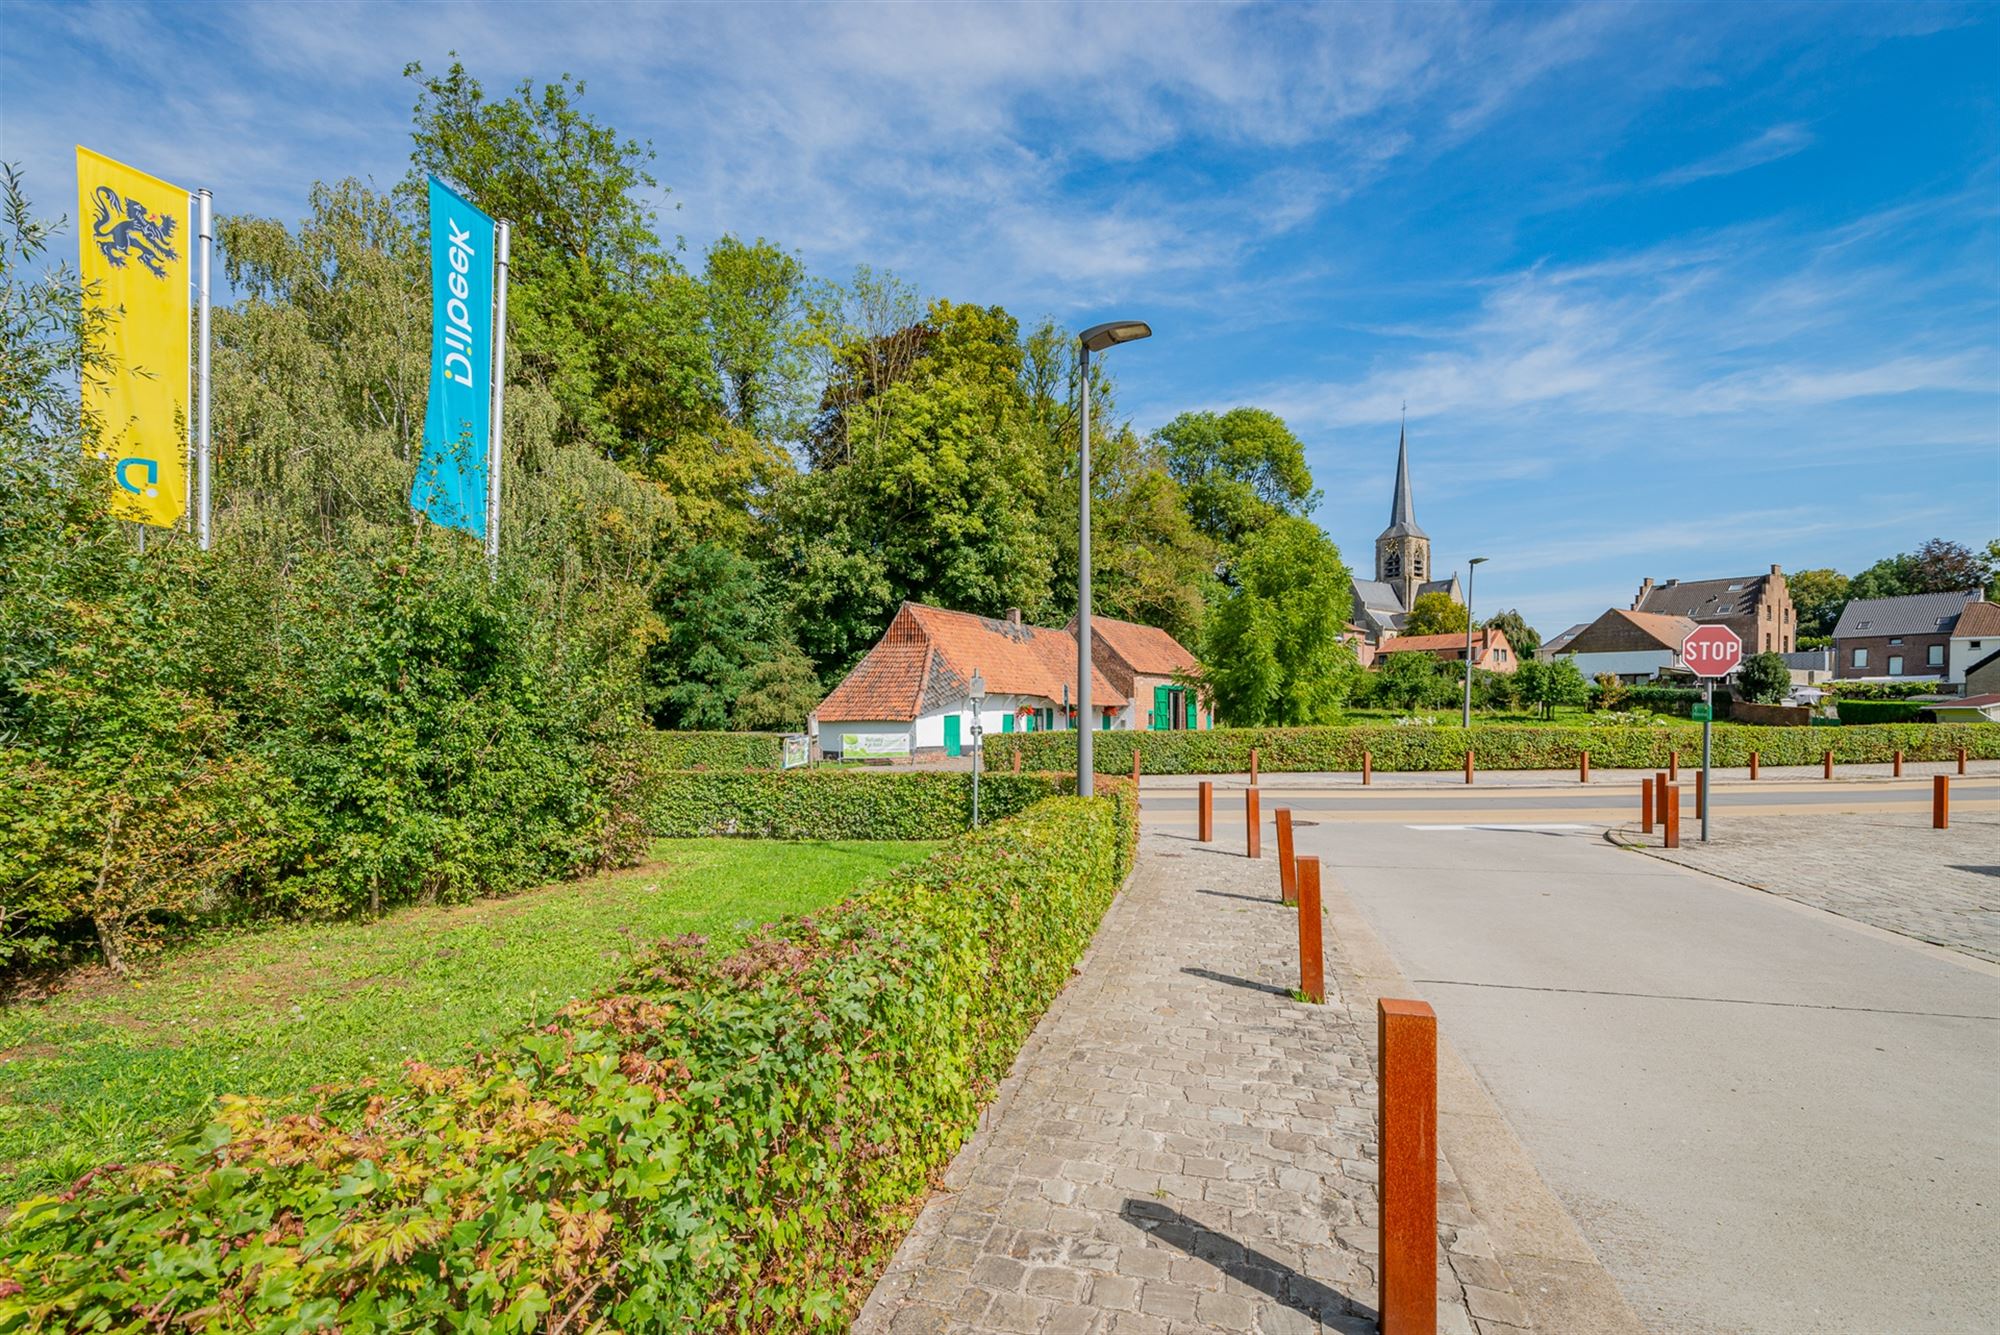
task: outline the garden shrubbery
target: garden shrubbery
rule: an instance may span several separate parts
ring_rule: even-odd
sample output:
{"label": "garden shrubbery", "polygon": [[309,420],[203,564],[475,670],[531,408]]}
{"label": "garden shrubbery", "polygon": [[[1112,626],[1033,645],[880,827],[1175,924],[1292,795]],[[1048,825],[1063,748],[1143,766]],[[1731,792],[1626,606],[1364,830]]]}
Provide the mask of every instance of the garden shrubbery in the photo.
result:
{"label": "garden shrubbery", "polygon": [[610,995],[570,1007],[551,1023],[459,1067],[410,1066],[400,1078],[322,1093],[309,1108],[285,1112],[231,1098],[158,1163],[105,1167],[62,1195],[25,1200],[5,1222],[10,1244],[0,1260],[0,1329],[178,1327],[372,1330],[618,1328],[630,1331],[843,1330],[875,1273],[1085,947],[1134,857],[1137,807],[1129,784],[1111,780],[1104,799],[1050,798],[870,887],[833,911],[775,925],[723,959],[692,939],[666,944]]}
{"label": "garden shrubbery", "polygon": [[[1245,772],[1254,746],[1263,772],[1358,771],[1365,750],[1378,771],[1434,771],[1458,768],[1470,746],[1480,767],[1490,769],[1563,769],[1575,766],[1580,751],[1589,750],[1594,765],[1604,768],[1662,768],[1675,748],[1686,758],[1699,752],[1701,726],[1684,722],[1648,724],[1637,722],[1590,727],[1546,726],[1505,727],[1367,726],[1278,729],[1219,729],[1203,732],[1099,732],[1093,748],[1099,773],[1129,773],[1134,746],[1141,749],[1143,772],[1153,775]],[[1826,729],[1724,725],[1713,730],[1715,763],[1742,766],[1755,749],[1764,765],[1817,764],[1829,748],[1840,763],[1887,762],[1899,748],[1911,760],[1951,760],[1962,745],[1975,758],[2000,759],[2000,727],[1972,724],[1906,724]],[[1060,732],[988,738],[989,762],[1004,766],[1018,750],[1025,768],[1056,770],[1075,765],[1075,735]]]}
{"label": "garden shrubbery", "polygon": [[1918,720],[1924,705],[1913,700],[1854,698],[1837,698],[1835,702],[1837,716],[1843,726],[1912,723]]}
{"label": "garden shrubbery", "polygon": [[[959,836],[971,826],[971,774],[959,772],[891,772],[803,769],[788,771],[729,773],[679,771],[657,775],[649,785],[646,825],[654,834],[671,837],[734,835],[787,839],[944,839]],[[1072,773],[983,774],[980,782],[981,821],[997,821],[1049,796],[1075,790]]]}
{"label": "garden shrubbery", "polygon": [[652,729],[644,739],[649,762],[658,770],[779,770],[782,766],[782,734],[766,732],[665,731]]}

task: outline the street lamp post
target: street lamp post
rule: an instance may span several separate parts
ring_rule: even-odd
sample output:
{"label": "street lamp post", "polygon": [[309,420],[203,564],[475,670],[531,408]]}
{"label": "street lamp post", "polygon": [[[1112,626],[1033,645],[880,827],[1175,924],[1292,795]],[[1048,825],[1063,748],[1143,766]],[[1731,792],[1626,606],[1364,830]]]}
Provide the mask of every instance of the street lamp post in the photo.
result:
{"label": "street lamp post", "polygon": [[1464,688],[1462,726],[1469,731],[1473,664],[1472,654],[1473,608],[1473,589],[1477,566],[1489,558],[1471,558],[1468,570],[1466,608],[1468,619],[1465,645]]}
{"label": "street lamp post", "polygon": [[1148,338],[1152,332],[1147,323],[1129,320],[1101,323],[1080,333],[1080,409],[1081,431],[1080,466],[1077,714],[1079,724],[1077,793],[1089,797],[1094,792],[1091,681],[1092,660],[1090,514],[1091,484],[1090,455],[1090,360],[1092,352],[1102,352],[1117,344]]}
{"label": "street lamp post", "polygon": [[977,830],[980,818],[979,795],[979,783],[983,757],[983,740],[982,709],[986,691],[986,684],[980,672],[975,668],[969,685],[968,698],[972,714],[971,733],[973,745],[972,788],[972,827]]}

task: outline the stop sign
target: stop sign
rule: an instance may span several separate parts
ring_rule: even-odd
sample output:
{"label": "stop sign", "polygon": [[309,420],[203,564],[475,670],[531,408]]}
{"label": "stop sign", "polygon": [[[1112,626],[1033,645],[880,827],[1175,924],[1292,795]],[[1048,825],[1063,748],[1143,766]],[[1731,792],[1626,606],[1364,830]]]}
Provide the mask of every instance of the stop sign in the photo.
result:
{"label": "stop sign", "polygon": [[1697,627],[1684,638],[1680,651],[1683,664],[1699,677],[1716,678],[1725,676],[1740,664],[1743,654],[1742,640],[1735,632],[1722,624]]}

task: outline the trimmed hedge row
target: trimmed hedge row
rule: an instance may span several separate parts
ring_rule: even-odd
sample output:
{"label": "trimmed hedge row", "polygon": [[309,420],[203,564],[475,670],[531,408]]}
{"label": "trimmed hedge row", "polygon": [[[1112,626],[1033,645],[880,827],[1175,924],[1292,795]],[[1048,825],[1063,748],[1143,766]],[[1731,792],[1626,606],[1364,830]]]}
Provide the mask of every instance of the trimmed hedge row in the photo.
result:
{"label": "trimmed hedge row", "polygon": [[782,766],[782,734],[772,733],[677,731],[652,730],[646,737],[648,759],[658,770],[780,770]]}
{"label": "trimmed hedge row", "polygon": [[[971,824],[971,777],[969,772],[802,770],[734,773],[679,772],[655,775],[647,793],[646,823],[653,835],[671,837],[730,835],[785,839],[946,839],[963,834]],[[982,774],[980,788],[981,822],[1000,820],[1050,796],[1074,791],[1074,774]]]}
{"label": "trimmed hedge row", "polygon": [[282,1116],[252,1100],[229,1098],[163,1162],[98,1169],[65,1194],[25,1200],[5,1220],[9,1246],[0,1259],[0,1328],[439,1330],[832,1331],[844,1329],[932,1182],[960,1145],[1035,1022],[1061,989],[1133,860],[1137,809],[1130,783],[1111,782],[1105,799],[1051,798],[880,882],[826,913],[776,924],[724,959],[690,938],[667,944],[610,995],[569,1007],[552,1022],[460,1067],[411,1066],[394,1080],[322,1092],[308,1111]]}
{"label": "trimmed hedge row", "polygon": [[1917,721],[1923,706],[1917,702],[1908,700],[1841,698],[1835,701],[1837,715],[1844,726],[1903,723]]}
{"label": "trimmed hedge row", "polygon": [[[1145,774],[1239,773],[1248,770],[1250,748],[1257,747],[1263,772],[1357,771],[1364,751],[1372,753],[1374,768],[1385,771],[1433,771],[1459,768],[1469,745],[1480,767],[1493,770],[1571,768],[1585,748],[1598,768],[1662,768],[1675,748],[1685,760],[1700,751],[1700,725],[1677,723],[1657,726],[1611,725],[1596,727],[1422,727],[1366,726],[1277,729],[1220,729],[1204,732],[1098,732],[1094,741],[1095,767],[1104,774],[1129,773],[1134,745],[1140,748]],[[1715,763],[1742,766],[1753,749],[1765,765],[1815,765],[1827,749],[1844,763],[1887,762],[1899,748],[1910,760],[1951,760],[1962,745],[1975,758],[2000,760],[2000,727],[1975,724],[1904,724],[1824,729],[1730,725],[1713,730]],[[1075,733],[1060,732],[988,738],[989,763],[1002,767],[1018,749],[1025,767],[1053,771],[1075,763]]]}

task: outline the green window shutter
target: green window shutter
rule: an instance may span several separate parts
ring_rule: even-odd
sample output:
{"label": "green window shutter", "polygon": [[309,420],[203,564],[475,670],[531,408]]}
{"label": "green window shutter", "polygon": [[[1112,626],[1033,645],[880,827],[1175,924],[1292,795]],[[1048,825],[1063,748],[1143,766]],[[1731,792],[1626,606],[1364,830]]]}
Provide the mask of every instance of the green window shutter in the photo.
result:
{"label": "green window shutter", "polygon": [[1154,687],[1154,705],[1152,717],[1152,729],[1157,730],[1168,730],[1171,725],[1170,713],[1169,688],[1163,685]]}
{"label": "green window shutter", "polygon": [[1191,691],[1187,696],[1186,713],[1186,729],[1195,730],[1197,726],[1197,702]]}
{"label": "green window shutter", "polygon": [[1010,711],[1003,716],[1003,733],[1011,734],[1015,731],[1016,719],[1014,712]]}

